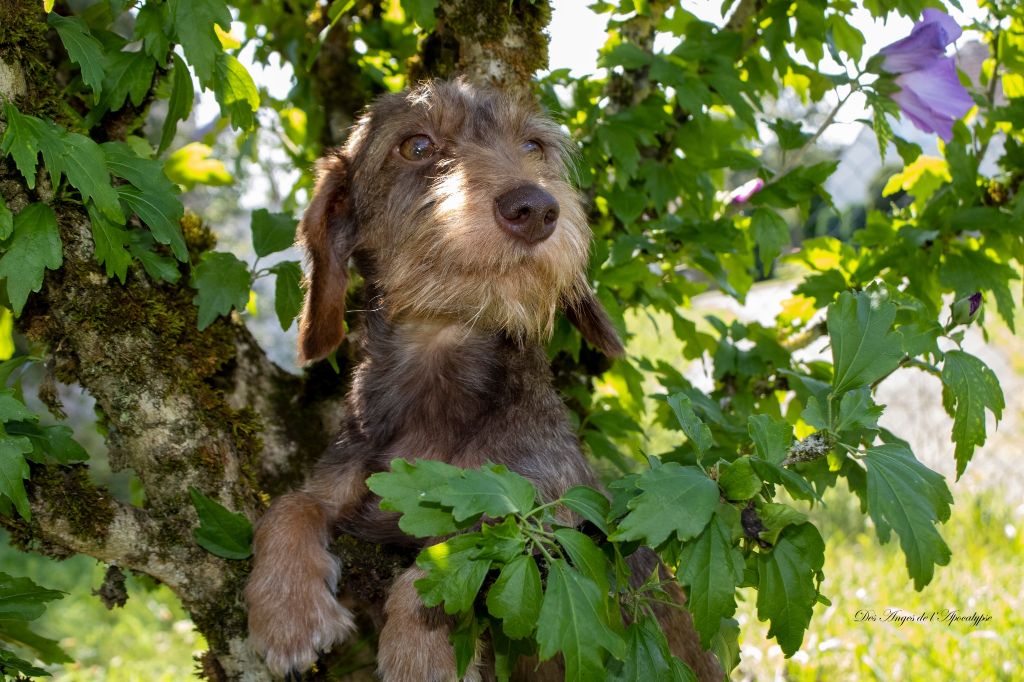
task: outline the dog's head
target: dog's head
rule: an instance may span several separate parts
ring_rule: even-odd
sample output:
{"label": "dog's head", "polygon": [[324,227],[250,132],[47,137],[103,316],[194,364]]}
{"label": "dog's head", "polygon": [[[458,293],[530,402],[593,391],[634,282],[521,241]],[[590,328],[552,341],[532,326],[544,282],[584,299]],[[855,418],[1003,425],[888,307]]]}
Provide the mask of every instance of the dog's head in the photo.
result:
{"label": "dog's head", "polygon": [[561,306],[590,343],[609,355],[620,355],[623,349],[613,326],[590,290],[585,277],[590,233],[578,194],[566,180],[571,144],[556,124],[541,113],[532,101],[473,87],[462,81],[433,81],[401,94],[386,95],[369,107],[344,146],[320,161],[318,184],[298,231],[310,261],[310,285],[300,324],[300,360],[309,361],[327,356],[342,340],[348,260],[354,255],[379,304],[392,319],[417,318],[449,320],[481,329],[501,331],[522,340],[542,340],[550,334],[556,309]]}

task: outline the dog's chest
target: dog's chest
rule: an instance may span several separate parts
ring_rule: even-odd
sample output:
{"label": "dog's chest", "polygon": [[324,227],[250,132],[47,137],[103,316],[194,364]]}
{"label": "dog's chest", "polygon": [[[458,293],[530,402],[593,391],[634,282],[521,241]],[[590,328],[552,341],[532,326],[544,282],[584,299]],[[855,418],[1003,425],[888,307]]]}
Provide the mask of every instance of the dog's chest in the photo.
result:
{"label": "dog's chest", "polygon": [[467,446],[483,432],[493,430],[503,411],[519,399],[516,376],[510,381],[510,358],[500,338],[473,333],[461,325],[420,324],[397,327],[387,353],[373,356],[361,372],[357,385],[362,406],[364,428],[375,444],[382,448],[381,456],[386,460],[394,457],[439,459],[466,466],[482,464],[467,453]]}

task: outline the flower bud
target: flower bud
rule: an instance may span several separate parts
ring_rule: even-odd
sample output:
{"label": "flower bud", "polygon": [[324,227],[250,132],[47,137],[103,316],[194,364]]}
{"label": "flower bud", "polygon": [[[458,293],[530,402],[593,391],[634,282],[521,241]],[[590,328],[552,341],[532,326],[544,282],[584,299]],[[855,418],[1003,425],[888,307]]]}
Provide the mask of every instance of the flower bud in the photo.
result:
{"label": "flower bud", "polygon": [[979,291],[970,296],[962,298],[954,302],[951,306],[951,320],[954,325],[969,325],[975,320],[980,312],[982,301],[982,295]]}

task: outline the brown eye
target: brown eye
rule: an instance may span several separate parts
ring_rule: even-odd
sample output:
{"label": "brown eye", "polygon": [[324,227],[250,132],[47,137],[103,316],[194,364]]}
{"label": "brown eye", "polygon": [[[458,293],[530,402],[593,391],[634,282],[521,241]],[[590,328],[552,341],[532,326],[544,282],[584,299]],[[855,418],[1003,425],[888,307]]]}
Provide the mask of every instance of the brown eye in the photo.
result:
{"label": "brown eye", "polygon": [[543,149],[542,145],[538,142],[534,140],[528,140],[522,144],[521,148],[525,153],[530,154],[543,154]]}
{"label": "brown eye", "polygon": [[398,150],[401,156],[410,161],[423,161],[433,156],[437,151],[437,147],[433,141],[429,136],[420,134],[412,136],[406,139],[399,145]]}

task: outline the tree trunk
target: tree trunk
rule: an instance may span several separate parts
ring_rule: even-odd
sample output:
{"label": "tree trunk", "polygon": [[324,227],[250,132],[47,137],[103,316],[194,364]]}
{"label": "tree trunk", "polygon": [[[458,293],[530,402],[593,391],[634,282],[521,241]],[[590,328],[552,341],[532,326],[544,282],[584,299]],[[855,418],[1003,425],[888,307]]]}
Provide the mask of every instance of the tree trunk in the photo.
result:
{"label": "tree trunk", "polygon": [[[168,585],[182,601],[211,648],[201,661],[206,678],[221,680],[269,680],[266,668],[246,644],[246,617],[239,595],[249,570],[249,562],[223,560],[198,547],[191,534],[199,522],[188,495],[191,486],[255,521],[265,508],[265,493],[275,494],[300,481],[309,464],[318,457],[341,420],[343,380],[324,381],[317,369],[297,378],[273,364],[240,321],[221,319],[200,333],[186,271],[177,284],[153,283],[135,262],[123,286],[95,263],[89,219],[80,205],[56,202],[44,172],[30,191],[11,162],[0,160],[0,194],[15,213],[32,201],[53,202],[63,243],[63,267],[47,272],[41,292],[32,295],[16,326],[43,353],[48,374],[63,383],[80,385],[95,399],[106,429],[112,470],[133,469],[144,487],[146,504],[141,508],[121,503],[89,480],[85,466],[33,466],[28,486],[33,520],[2,519],[16,545],[58,558],[81,552],[118,567],[144,573]],[[547,2],[445,1],[437,8],[437,28],[426,42],[421,62],[422,74],[450,76],[460,71],[476,82],[524,90],[536,69],[546,66],[546,38],[542,32],[551,14]],[[59,79],[51,57],[64,49],[48,26],[39,0],[0,0],[0,97],[14,100],[22,113],[45,116],[64,124]],[[360,581],[362,595],[382,594],[395,570],[410,559],[346,538],[335,544],[345,566],[345,581]],[[182,225],[193,264],[214,241],[208,228],[194,215],[186,214]],[[321,93],[337,93],[328,82],[349,72],[321,70]],[[337,97],[324,102],[329,115],[339,113],[340,101]],[[118,135],[130,134],[130,127],[118,126]]]}

